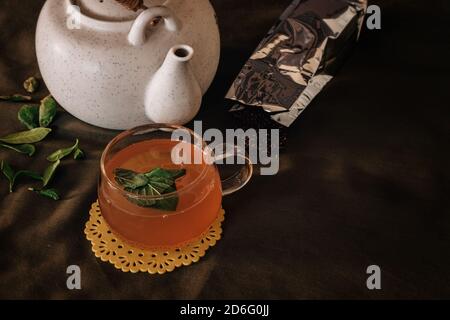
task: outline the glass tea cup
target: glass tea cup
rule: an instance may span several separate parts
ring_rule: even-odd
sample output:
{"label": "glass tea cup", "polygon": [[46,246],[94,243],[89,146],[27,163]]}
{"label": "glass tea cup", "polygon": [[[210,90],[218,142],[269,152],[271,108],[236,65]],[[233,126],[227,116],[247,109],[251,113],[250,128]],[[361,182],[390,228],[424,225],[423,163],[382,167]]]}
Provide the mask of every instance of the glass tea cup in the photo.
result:
{"label": "glass tea cup", "polygon": [[[241,188],[250,180],[253,170],[250,160],[239,152],[219,156],[214,154],[212,149],[194,132],[181,126],[158,124],[150,124],[126,131],[120,134],[110,142],[104,151],[101,160],[101,175],[99,180],[98,195],[102,215],[114,234],[126,242],[141,248],[147,249],[180,246],[200,237],[216,219],[221,210],[222,196],[233,193]],[[232,156],[242,160],[238,170],[226,180],[221,181],[218,168],[214,160]],[[159,182],[165,178],[155,174],[158,178],[145,179],[159,170],[163,172],[182,172],[174,181],[175,185],[162,193]],[[138,174],[147,174],[143,179],[132,180],[145,185],[124,185],[123,180],[118,179],[118,172],[132,172],[132,179]],[[182,141],[173,139],[173,133],[182,134]],[[171,183],[163,181],[165,186]]]}

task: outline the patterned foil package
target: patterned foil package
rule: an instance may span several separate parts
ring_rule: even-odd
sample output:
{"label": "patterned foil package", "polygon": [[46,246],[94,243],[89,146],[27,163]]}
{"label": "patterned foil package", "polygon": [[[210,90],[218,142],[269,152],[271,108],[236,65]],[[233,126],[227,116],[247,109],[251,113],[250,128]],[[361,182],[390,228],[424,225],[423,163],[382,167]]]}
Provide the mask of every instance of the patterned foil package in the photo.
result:
{"label": "patterned foil package", "polygon": [[239,118],[243,118],[248,123],[249,114],[254,113],[256,109],[264,110],[266,115],[279,125],[289,127],[314,98],[332,78],[338,68],[359,36],[367,6],[367,0],[294,0],[270,31],[244,66],[228,92],[226,98],[239,102],[230,110]]}

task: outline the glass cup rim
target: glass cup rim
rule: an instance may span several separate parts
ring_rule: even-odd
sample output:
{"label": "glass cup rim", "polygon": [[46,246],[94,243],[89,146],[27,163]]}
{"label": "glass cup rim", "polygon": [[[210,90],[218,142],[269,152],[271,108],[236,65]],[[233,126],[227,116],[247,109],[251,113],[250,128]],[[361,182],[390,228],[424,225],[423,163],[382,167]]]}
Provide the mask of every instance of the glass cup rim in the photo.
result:
{"label": "glass cup rim", "polygon": [[202,153],[204,156],[206,151],[212,152],[211,148],[206,143],[201,136],[192,130],[183,126],[167,124],[147,124],[126,130],[119,134],[110,141],[104,150],[101,157],[100,166],[102,178],[106,181],[109,186],[127,197],[137,200],[163,200],[178,196],[194,187],[205,175],[208,169],[209,165],[205,165],[200,175],[188,184],[173,192],[156,196],[152,195],[139,195],[125,190],[114,181],[110,179],[106,172],[106,158],[112,148],[119,142],[140,132],[143,134],[152,130],[154,131],[163,129],[178,130],[185,130],[202,144]]}

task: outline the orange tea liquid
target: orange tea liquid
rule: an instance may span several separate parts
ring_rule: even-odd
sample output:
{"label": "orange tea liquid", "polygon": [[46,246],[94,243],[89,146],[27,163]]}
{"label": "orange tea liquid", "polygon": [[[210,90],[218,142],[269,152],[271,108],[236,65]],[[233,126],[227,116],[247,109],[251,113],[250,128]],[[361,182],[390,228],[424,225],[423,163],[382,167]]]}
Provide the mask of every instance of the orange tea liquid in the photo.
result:
{"label": "orange tea liquid", "polygon": [[[110,180],[117,186],[113,173],[116,168],[122,168],[144,173],[158,167],[166,169],[186,169],[186,175],[176,180],[176,184],[179,200],[176,211],[164,211],[152,208],[141,207],[129,201],[121,191],[111,187],[105,179],[101,179],[99,190],[99,201],[103,216],[114,233],[125,241],[142,248],[153,248],[180,245],[196,238],[206,231],[217,217],[221,206],[222,195],[220,178],[215,165],[199,164],[192,164],[174,165],[171,159],[171,151],[179,142],[167,139],[158,139],[135,143],[121,150],[111,157],[105,164],[106,173]],[[199,148],[189,145],[194,152],[201,153]]]}

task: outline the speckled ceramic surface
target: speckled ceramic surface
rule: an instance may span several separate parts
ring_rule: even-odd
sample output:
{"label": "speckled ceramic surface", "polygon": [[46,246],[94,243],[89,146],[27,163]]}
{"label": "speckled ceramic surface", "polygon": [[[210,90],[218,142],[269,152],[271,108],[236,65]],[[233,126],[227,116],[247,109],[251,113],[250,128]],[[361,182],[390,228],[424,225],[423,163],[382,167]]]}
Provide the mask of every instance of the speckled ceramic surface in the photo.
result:
{"label": "speckled ceramic surface", "polygon": [[[154,112],[149,112],[155,100],[148,99],[148,90],[153,87],[152,83],[154,76],[161,67],[171,49],[176,46],[185,45],[192,47],[195,53],[189,62],[194,82],[185,85],[179,82],[189,78],[183,70],[187,63],[180,63],[180,74],[164,82],[158,81],[159,100],[166,95],[172,102],[172,112],[181,114],[178,119],[174,114],[174,123],[182,123],[181,118],[195,116],[199,104],[195,88],[198,83],[201,93],[205,92],[213,80],[218,65],[220,52],[220,38],[214,11],[208,0],[196,0],[144,1],[153,13],[143,11],[133,12],[118,5],[112,0],[48,0],[42,9],[37,28],[36,45],[38,60],[42,75],[51,93],[66,110],[81,120],[97,126],[113,129],[126,129],[151,122],[147,115],[152,113],[159,114],[167,111],[162,108]],[[151,18],[161,13],[165,19],[158,24],[146,23],[146,28],[142,44],[130,40],[130,32],[137,24],[137,19],[141,18],[141,24],[145,23],[144,14]],[[68,10],[75,3],[82,8],[80,29],[67,28]],[[184,109],[175,108],[182,100],[192,103],[189,107],[191,114]],[[188,88],[194,90],[184,97],[180,93]],[[174,93],[179,93],[177,103],[173,102]]]}
{"label": "speckled ceramic surface", "polygon": [[[195,54],[194,49],[186,45],[180,45],[172,48],[169,52],[163,64],[154,76],[146,91],[146,97],[145,104],[147,117],[155,123],[166,123],[182,125],[192,120],[198,112],[201,105],[202,97],[202,91],[191,69],[190,62]],[[166,90],[168,86],[171,90]]]}

